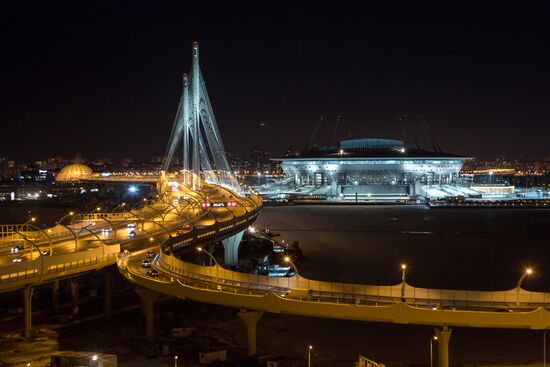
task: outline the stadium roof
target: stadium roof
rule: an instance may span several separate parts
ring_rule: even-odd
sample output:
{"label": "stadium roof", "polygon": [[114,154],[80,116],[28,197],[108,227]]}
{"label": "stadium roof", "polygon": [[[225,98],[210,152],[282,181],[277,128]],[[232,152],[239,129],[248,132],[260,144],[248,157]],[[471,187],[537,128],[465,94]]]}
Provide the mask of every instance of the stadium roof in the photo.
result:
{"label": "stadium roof", "polygon": [[290,155],[280,158],[276,158],[273,160],[312,159],[328,159],[332,158],[336,159],[359,158],[443,158],[451,159],[453,158],[462,159],[467,159],[468,157],[437,151],[426,150],[419,147],[407,147],[403,141],[391,139],[375,139],[369,138],[367,139],[354,139],[341,141],[336,144],[319,148],[315,147],[296,155]]}

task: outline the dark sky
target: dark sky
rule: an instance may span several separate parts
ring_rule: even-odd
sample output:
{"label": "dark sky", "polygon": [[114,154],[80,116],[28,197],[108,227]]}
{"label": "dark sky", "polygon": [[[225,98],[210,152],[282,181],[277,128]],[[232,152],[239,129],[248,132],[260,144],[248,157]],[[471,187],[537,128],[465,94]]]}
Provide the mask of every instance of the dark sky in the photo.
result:
{"label": "dark sky", "polygon": [[[22,160],[39,159],[57,155],[72,157],[79,151],[84,157],[141,158],[164,154],[182,86],[180,76],[190,68],[192,40],[201,42],[201,65],[226,148],[233,153],[246,154],[252,145],[265,145],[276,155],[292,145],[301,149],[322,114],[331,125],[339,112],[343,116],[338,136],[402,138],[398,117],[402,113],[430,124],[443,150],[482,158],[507,157],[535,159],[550,155],[550,79],[549,8],[542,3],[510,2],[435,3],[376,1],[371,5],[360,2],[304,2],[297,6],[295,1],[251,2],[165,1],[15,1],[0,10],[1,57],[0,102],[1,136],[0,155]],[[325,126],[326,137],[333,126]]]}

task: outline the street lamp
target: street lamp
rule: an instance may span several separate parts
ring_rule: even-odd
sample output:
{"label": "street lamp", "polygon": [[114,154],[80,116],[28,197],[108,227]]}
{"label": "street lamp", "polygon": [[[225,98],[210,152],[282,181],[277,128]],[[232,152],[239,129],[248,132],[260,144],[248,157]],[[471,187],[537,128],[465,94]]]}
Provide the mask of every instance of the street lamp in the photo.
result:
{"label": "street lamp", "polygon": [[[296,276],[298,276],[299,275],[298,270],[294,263],[291,260],[289,256],[285,256],[284,258],[284,262],[289,264],[292,268],[294,271]],[[290,277],[291,276],[287,277],[287,288],[290,289]]]}
{"label": "street lamp", "polygon": [[307,350],[308,354],[308,367],[311,367],[311,352],[313,348],[313,346],[311,345],[309,345]]}
{"label": "street lamp", "polygon": [[403,263],[404,264],[401,264],[401,275],[402,280],[401,287],[401,301],[404,302],[405,302],[405,291],[406,279],[406,275],[407,265]]}
{"label": "street lamp", "polygon": [[178,355],[174,356],[174,367],[177,367],[178,356],[176,356]]}
{"label": "street lamp", "polygon": [[210,252],[199,246],[195,248],[197,249],[197,251],[202,253],[203,252],[208,255],[213,262],[216,269],[216,282],[219,278],[219,265],[216,259]]}
{"label": "street lamp", "polygon": [[294,263],[292,262],[290,257],[289,256],[285,256],[284,258],[284,262],[289,264],[293,269],[296,275],[298,275],[298,270]]}
{"label": "street lamp", "polygon": [[430,367],[433,367],[433,343],[434,341],[438,341],[438,337],[436,336],[432,336],[430,339]]}
{"label": "street lamp", "polygon": [[521,277],[520,277],[516,286],[517,296],[517,300],[516,305],[518,306],[520,305],[519,298],[520,291],[522,284],[526,277],[532,275],[534,271],[532,268],[529,267],[525,269],[524,272]]}
{"label": "street lamp", "polygon": [[66,217],[70,216],[74,216],[75,213],[72,211],[70,211],[70,212],[61,218],[58,222],[58,223],[62,223],[62,222]]}

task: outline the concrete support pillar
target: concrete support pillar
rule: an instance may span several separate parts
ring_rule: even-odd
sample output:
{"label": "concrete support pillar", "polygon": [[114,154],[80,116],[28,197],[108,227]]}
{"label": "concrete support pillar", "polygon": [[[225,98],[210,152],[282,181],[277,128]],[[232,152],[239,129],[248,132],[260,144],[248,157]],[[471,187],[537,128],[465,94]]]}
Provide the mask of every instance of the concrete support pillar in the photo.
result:
{"label": "concrete support pillar", "polygon": [[221,241],[224,247],[224,265],[234,265],[238,264],[238,249],[244,233],[243,231]]}
{"label": "concrete support pillar", "polygon": [[113,281],[113,273],[110,267],[103,270],[104,278],[104,292],[105,290],[104,299],[104,316],[106,319],[110,319],[112,312],[112,303]]}
{"label": "concrete support pillar", "polygon": [[437,336],[438,346],[438,367],[449,367],[449,343],[451,335],[452,330],[445,326],[441,328],[435,328],[435,335]]}
{"label": "concrete support pillar", "polygon": [[78,279],[76,278],[71,278],[70,281],[71,296],[72,302],[72,315],[73,317],[78,315],[79,313],[79,306],[78,285]]}
{"label": "concrete support pillar", "polygon": [[142,309],[145,314],[146,328],[146,337],[148,341],[153,341],[154,337],[154,303],[158,297],[159,293],[145,288],[138,288],[134,290],[140,296],[141,300]]}
{"label": "concrete support pillar", "polygon": [[248,352],[248,355],[253,355],[257,354],[257,348],[256,327],[258,322],[264,313],[264,311],[251,311],[241,310],[237,315],[243,320],[247,327]]}
{"label": "concrete support pillar", "polygon": [[33,287],[27,287],[23,289],[23,305],[24,333],[24,338],[28,340],[31,336],[32,314],[32,305]]}
{"label": "concrete support pillar", "polygon": [[52,305],[54,312],[58,312],[59,311],[60,303],[60,297],[59,280],[55,280],[52,284],[53,284],[52,289]]}

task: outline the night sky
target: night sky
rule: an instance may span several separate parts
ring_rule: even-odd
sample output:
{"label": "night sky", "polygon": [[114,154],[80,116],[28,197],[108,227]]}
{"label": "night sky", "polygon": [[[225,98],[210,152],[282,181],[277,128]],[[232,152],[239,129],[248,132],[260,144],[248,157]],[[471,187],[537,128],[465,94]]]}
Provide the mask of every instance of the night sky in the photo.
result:
{"label": "night sky", "polygon": [[312,2],[296,5],[294,1],[244,2],[229,6],[230,2],[184,1],[36,1],[16,1],[1,8],[2,66],[0,70],[1,132],[0,155],[20,160],[36,160],[58,155],[72,157],[78,152],[88,159],[100,157],[147,159],[151,156],[164,154],[182,88],[181,77],[191,66],[191,41],[200,41],[202,69],[227,151],[246,156],[253,145],[264,146],[278,156],[290,146],[301,149],[322,114],[328,124],[320,132],[318,144],[327,143],[338,112],[342,117],[338,137],[377,137],[402,138],[398,117],[405,112],[411,120],[422,118],[433,130],[443,150],[489,160],[498,157],[534,159],[550,156],[550,58],[549,29],[550,9],[544,5],[527,5],[523,2],[422,3],[378,1],[366,6],[363,2]]}

